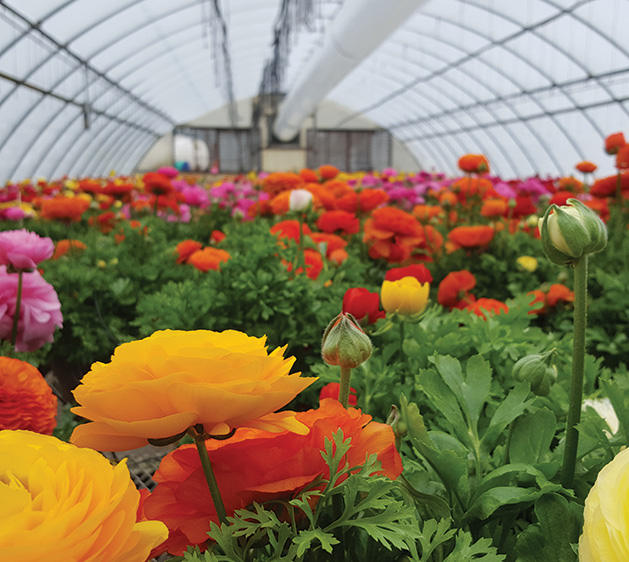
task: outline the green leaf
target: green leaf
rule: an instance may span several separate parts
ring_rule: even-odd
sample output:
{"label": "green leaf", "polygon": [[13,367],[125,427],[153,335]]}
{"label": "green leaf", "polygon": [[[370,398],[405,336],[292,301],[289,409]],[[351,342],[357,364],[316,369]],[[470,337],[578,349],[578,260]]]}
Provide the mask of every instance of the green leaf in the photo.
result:
{"label": "green leaf", "polygon": [[617,416],[625,438],[625,444],[629,446],[629,386],[625,383],[621,384],[620,381],[605,377],[600,377],[600,383],[606,395],[609,399]]}
{"label": "green leaf", "polygon": [[473,537],[468,533],[466,533],[462,530],[459,530],[456,536],[456,543],[454,549],[443,562],[504,562],[505,556],[497,553],[496,548],[492,546],[490,538],[482,538],[472,544]]}
{"label": "green leaf", "polygon": [[523,382],[515,386],[509,393],[502,403],[499,405],[491,419],[489,426],[481,438],[481,445],[487,450],[492,450],[496,443],[509,423],[522,414],[525,410],[534,400],[526,400],[529,395],[529,383]]}
{"label": "green leaf", "polygon": [[543,470],[547,477],[552,477],[559,468],[559,460],[550,463],[552,454],[550,447],[555,434],[557,421],[553,412],[546,408],[541,408],[533,414],[524,414],[514,422],[509,450],[509,460],[513,463],[531,464]]}
{"label": "green leaf", "polygon": [[535,504],[535,514],[539,523],[530,526],[519,535],[515,548],[518,557],[516,562],[577,562],[577,556],[572,548],[572,544],[578,542],[582,522],[576,512],[576,506],[572,505],[563,497],[557,494],[549,494],[538,499]]}
{"label": "green leaf", "polygon": [[317,528],[313,529],[301,530],[297,536],[293,538],[292,542],[297,546],[296,553],[298,557],[302,556],[312,545],[313,541],[318,541],[325,552],[331,553],[333,550],[333,546],[340,543],[338,539],[332,534]]}
{"label": "green leaf", "polygon": [[403,393],[400,397],[401,415],[408,429],[408,436],[414,448],[422,455],[435,471],[443,483],[448,493],[452,496],[458,497],[464,509],[469,497],[468,466],[467,456],[452,450],[443,450],[438,448],[432,440],[426,428],[422,417],[416,404],[408,402]]}

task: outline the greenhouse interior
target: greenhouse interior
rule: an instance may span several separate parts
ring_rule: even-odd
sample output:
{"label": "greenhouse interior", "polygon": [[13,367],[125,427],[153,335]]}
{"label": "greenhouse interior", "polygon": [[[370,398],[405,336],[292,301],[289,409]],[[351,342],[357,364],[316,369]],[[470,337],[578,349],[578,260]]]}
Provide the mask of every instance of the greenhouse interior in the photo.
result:
{"label": "greenhouse interior", "polygon": [[612,0],[0,0],[0,559],[32,562],[627,562],[629,550],[629,1]]}

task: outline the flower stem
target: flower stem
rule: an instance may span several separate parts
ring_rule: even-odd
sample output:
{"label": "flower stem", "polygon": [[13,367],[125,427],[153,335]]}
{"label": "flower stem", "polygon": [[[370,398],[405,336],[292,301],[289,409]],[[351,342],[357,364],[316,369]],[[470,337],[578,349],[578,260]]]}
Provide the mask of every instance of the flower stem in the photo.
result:
{"label": "flower stem", "polygon": [[203,436],[195,432],[190,432],[194,440],[199,456],[203,470],[212,498],[219,520],[220,524],[227,523],[227,516],[226,511],[220,492],[210,461],[208,453]]}
{"label": "flower stem", "polygon": [[574,265],[575,277],[575,287],[573,343],[573,360],[565,443],[562,473],[562,485],[567,488],[571,487],[573,482],[576,462],[578,441],[578,433],[576,426],[580,420],[582,402],[585,356],[585,339],[587,319],[587,254],[581,257]]}
{"label": "flower stem", "polygon": [[351,368],[347,367],[341,367],[340,383],[339,394],[339,400],[345,409],[348,407],[348,403],[350,390]]}
{"label": "flower stem", "polygon": [[11,345],[15,346],[17,338],[19,318],[20,314],[22,294],[23,278],[23,271],[19,271],[18,276],[18,283],[16,300],[15,311],[12,325],[11,340]]}

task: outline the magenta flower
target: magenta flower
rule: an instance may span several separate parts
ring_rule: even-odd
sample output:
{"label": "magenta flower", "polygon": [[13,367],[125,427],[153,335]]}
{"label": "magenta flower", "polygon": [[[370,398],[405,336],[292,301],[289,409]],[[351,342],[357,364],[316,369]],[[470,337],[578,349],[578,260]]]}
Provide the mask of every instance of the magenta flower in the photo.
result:
{"label": "magenta flower", "polygon": [[49,238],[44,238],[32,232],[23,229],[10,231],[0,232],[0,265],[10,266],[17,270],[28,270],[35,269],[40,262],[50,258],[54,250],[54,242]]}
{"label": "magenta flower", "polygon": [[[56,327],[62,328],[62,318],[60,303],[54,288],[42,278],[38,271],[23,274],[23,282],[16,343],[16,351],[33,351],[38,349],[48,342],[52,342],[54,332]],[[6,266],[0,266],[0,339],[10,340],[15,313],[17,296],[18,280],[20,274],[7,273]]]}

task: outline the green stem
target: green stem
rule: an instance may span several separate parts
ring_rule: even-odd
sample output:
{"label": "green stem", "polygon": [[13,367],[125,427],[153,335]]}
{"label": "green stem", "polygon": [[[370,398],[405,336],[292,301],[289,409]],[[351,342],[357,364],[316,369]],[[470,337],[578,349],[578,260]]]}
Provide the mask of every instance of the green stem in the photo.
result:
{"label": "green stem", "polygon": [[571,382],[564,454],[562,472],[562,485],[566,488],[570,488],[573,482],[576,462],[578,442],[578,433],[576,426],[580,420],[582,402],[585,356],[585,339],[587,319],[587,255],[583,255],[574,265],[575,277],[574,324],[572,377]]}
{"label": "green stem", "polygon": [[18,282],[16,302],[15,311],[12,325],[11,340],[11,345],[15,346],[17,338],[19,317],[20,315],[23,281],[23,271],[19,271],[18,276]]}
{"label": "green stem", "polygon": [[339,402],[343,405],[344,409],[348,407],[348,403],[350,390],[351,368],[341,366],[340,382],[339,395]]}
{"label": "green stem", "polygon": [[155,199],[153,213],[156,218],[158,214],[158,196],[159,195],[155,194]]}
{"label": "green stem", "polygon": [[226,511],[220,492],[210,461],[204,438],[195,431],[190,432],[194,440],[199,456],[203,470],[212,498],[219,520],[220,524],[227,523],[227,516]]}

